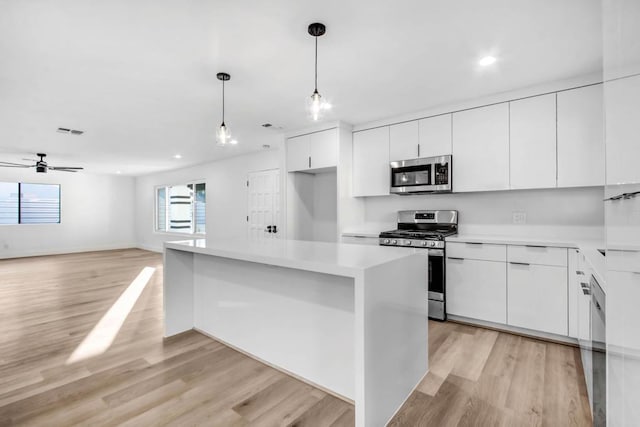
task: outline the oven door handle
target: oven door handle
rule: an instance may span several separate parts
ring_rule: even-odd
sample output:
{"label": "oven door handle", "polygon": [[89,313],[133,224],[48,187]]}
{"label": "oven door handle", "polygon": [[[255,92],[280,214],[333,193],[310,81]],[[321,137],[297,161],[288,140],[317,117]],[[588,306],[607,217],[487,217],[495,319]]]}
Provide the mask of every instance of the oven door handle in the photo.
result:
{"label": "oven door handle", "polygon": [[444,257],[444,250],[442,249],[428,249],[428,254],[429,256],[440,257]]}

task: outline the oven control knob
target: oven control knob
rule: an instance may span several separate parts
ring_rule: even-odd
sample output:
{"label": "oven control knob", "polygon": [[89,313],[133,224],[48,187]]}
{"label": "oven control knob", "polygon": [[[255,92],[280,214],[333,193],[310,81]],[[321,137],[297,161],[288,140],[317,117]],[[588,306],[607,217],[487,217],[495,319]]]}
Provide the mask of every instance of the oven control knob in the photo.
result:
{"label": "oven control knob", "polygon": [[430,241],[429,244],[430,247],[435,247],[436,243],[435,241]]}
{"label": "oven control knob", "polygon": [[385,239],[384,242],[384,244],[389,244],[390,242],[390,240],[389,239]]}
{"label": "oven control knob", "polygon": [[397,245],[397,240],[393,240],[392,243],[393,245]]}
{"label": "oven control knob", "polygon": [[405,240],[404,243],[404,245],[409,246],[411,245],[411,240]]}
{"label": "oven control knob", "polygon": [[422,246],[427,246],[428,242],[427,241],[423,241],[422,244]]}

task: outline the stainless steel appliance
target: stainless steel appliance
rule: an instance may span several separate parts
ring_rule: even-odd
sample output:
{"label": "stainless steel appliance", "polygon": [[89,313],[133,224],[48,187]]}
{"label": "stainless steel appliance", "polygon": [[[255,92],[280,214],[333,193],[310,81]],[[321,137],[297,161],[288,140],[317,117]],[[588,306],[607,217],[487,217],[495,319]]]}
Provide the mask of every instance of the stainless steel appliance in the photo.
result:
{"label": "stainless steel appliance", "polygon": [[591,340],[592,384],[592,402],[593,424],[596,427],[606,426],[607,379],[606,375],[607,371],[606,344],[606,317],[605,300],[606,296],[593,274],[590,281],[591,301]]}
{"label": "stainless steel appliance", "polygon": [[398,212],[398,221],[396,230],[382,232],[379,236],[379,244],[385,246],[398,246],[424,249],[428,251],[428,276],[425,281],[427,285],[427,298],[429,317],[438,320],[446,320],[446,302],[445,237],[456,234],[458,225],[458,212],[450,210],[411,210]]}
{"label": "stainless steel appliance", "polygon": [[390,184],[390,192],[396,194],[403,195],[425,193],[452,192],[452,155],[422,158],[399,161],[390,162],[391,175]]}

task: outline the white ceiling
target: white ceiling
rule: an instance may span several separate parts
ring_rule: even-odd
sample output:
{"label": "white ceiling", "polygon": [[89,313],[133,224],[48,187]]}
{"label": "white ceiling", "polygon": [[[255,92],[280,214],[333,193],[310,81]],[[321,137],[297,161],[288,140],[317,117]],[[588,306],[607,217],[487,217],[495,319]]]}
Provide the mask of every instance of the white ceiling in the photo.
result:
{"label": "white ceiling", "polygon": [[[335,106],[327,119],[357,124],[448,103],[560,79],[598,72],[601,68],[600,0],[466,0],[448,1],[322,0],[231,0],[113,0],[109,1],[67,0],[5,0],[0,3],[0,151],[0,160],[14,159],[38,151],[48,152],[51,164],[83,165],[93,172],[139,174],[179,167],[261,149],[262,144],[277,141],[279,131],[260,127],[266,121],[290,130],[310,124],[305,109],[305,98],[313,91],[313,38],[306,33],[307,24],[317,21],[327,24],[327,34],[319,39],[319,90]],[[221,115],[221,85],[214,75],[221,70],[232,74],[227,86],[227,123],[241,144],[235,147],[216,147],[214,134]],[[478,70],[477,59],[490,52],[500,59],[491,69]],[[59,126],[85,130],[82,136],[65,135],[54,132]],[[180,161],[172,158],[177,152],[184,156]]]}

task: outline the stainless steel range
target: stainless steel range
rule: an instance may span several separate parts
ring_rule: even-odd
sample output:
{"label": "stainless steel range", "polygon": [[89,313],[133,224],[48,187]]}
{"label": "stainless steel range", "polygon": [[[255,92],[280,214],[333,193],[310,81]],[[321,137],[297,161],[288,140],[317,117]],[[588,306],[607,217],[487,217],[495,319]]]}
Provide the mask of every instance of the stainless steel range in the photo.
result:
{"label": "stainless steel range", "polygon": [[386,246],[401,246],[409,248],[419,248],[428,250],[428,267],[427,290],[429,317],[438,320],[446,320],[446,298],[445,285],[446,281],[445,260],[445,237],[457,234],[458,222],[458,212],[447,210],[411,210],[411,211],[398,211],[398,226],[396,230],[382,232],[379,236],[379,244]]}

